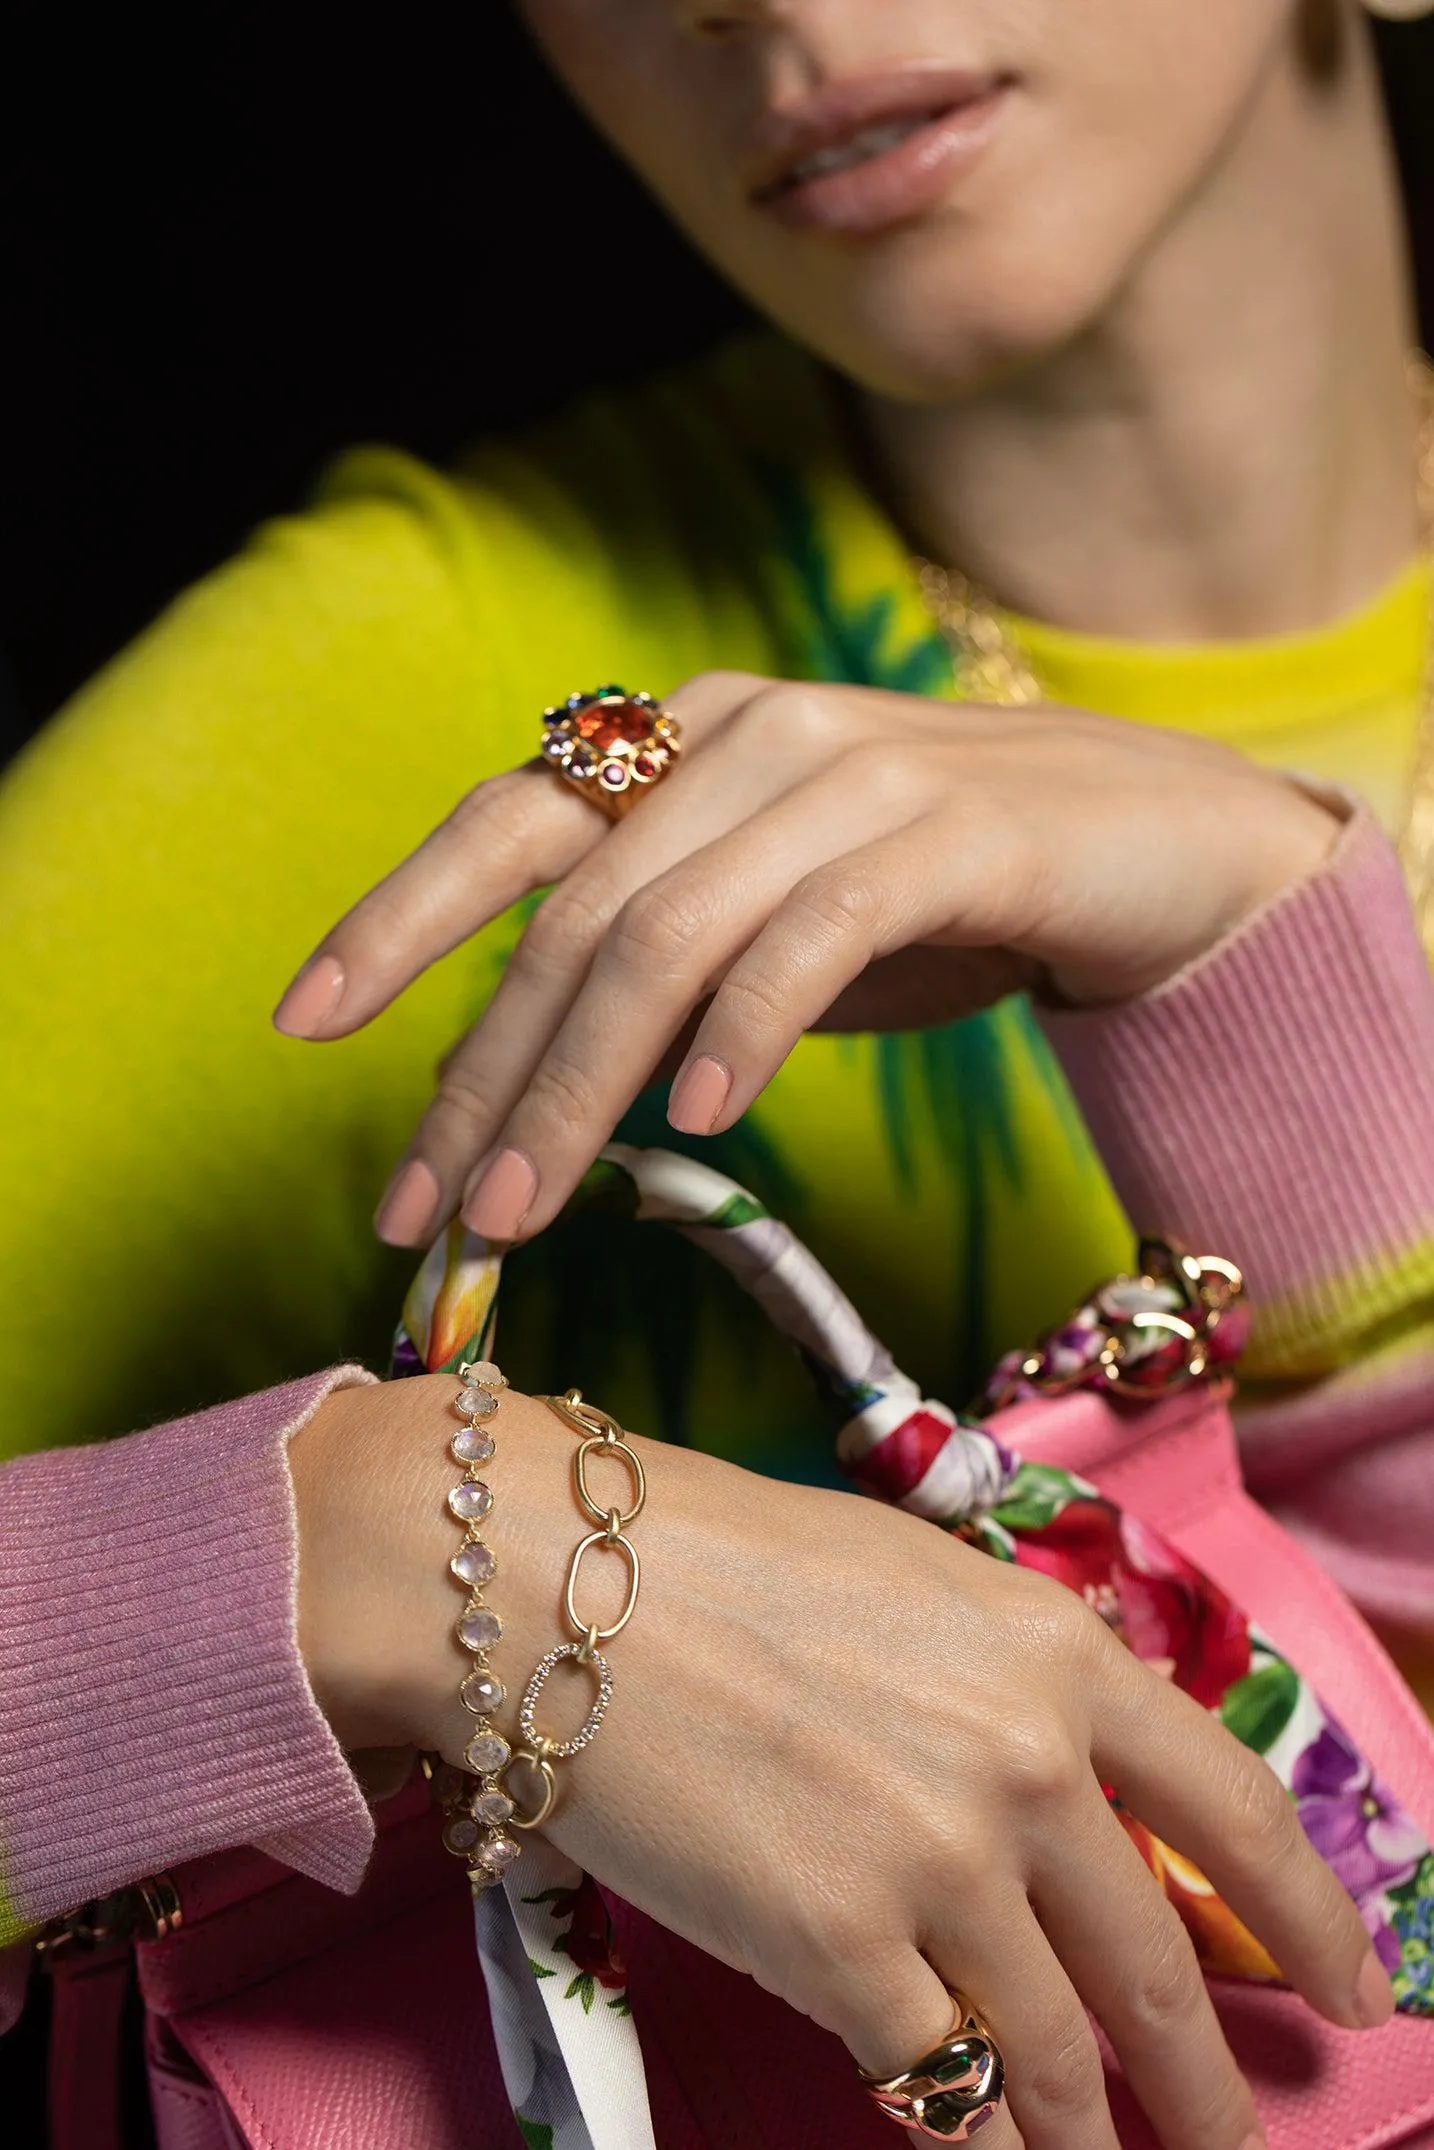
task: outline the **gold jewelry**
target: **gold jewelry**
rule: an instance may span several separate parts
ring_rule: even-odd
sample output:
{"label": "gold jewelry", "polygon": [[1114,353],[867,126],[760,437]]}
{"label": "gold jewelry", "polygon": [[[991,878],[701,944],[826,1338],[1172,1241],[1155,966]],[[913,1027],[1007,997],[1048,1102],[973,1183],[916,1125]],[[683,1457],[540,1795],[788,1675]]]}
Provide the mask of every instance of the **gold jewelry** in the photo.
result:
{"label": "gold jewelry", "polygon": [[947,2036],[909,2068],[885,2080],[859,2069],[860,2078],[880,2111],[909,2131],[934,2139],[964,2144],[997,2112],[1003,2095],[1005,2062],[987,2023],[964,1996],[952,1989],[953,2017]]}
{"label": "gold jewelry", "polygon": [[449,1451],[464,1468],[462,1479],[447,1493],[447,1509],[464,1527],[464,1540],[449,1562],[450,1575],[468,1592],[468,1603],[457,1621],[454,1638],[472,1660],[458,1688],[462,1705],[477,1721],[463,1751],[468,1772],[425,1757],[424,1765],[444,1814],[444,1847],[465,1862],[474,1895],[495,1885],[521,1852],[521,1845],[504,1827],[516,1814],[502,1781],[512,1751],[491,1720],[506,1698],[503,1684],[489,1668],[489,1656],[504,1631],[501,1619],[485,1602],[483,1591],[498,1570],[496,1557],[479,1532],[494,1503],[492,1492],[477,1470],[493,1456],[496,1444],[489,1428],[507,1380],[492,1361],[463,1362],[456,1369],[461,1388],[451,1407],[462,1423],[450,1436]]}
{"label": "gold jewelry", "polygon": [[[956,675],[966,698],[1004,705],[1029,705],[1045,699],[1034,672],[992,603],[963,573],[918,556],[913,563],[924,604],[948,647]],[[1417,924],[1426,947],[1434,953],[1434,577],[1432,573],[1428,650],[1408,807],[1398,849]],[[1434,564],[1434,367],[1418,352],[1409,361],[1409,384],[1422,413],[1417,456],[1417,479],[1421,527]],[[1434,0],[1418,0],[1418,12],[1434,12]],[[1383,0],[1391,14],[1399,10],[1400,0]]]}
{"label": "gold jewelry", "polygon": [[564,704],[545,709],[541,753],[555,772],[612,820],[620,819],[643,793],[665,776],[681,751],[681,731],[677,721],[645,691],[630,695],[616,684],[569,696]]}
{"label": "gold jewelry", "polygon": [[[534,1809],[512,1812],[512,1827],[524,1830],[542,1825],[552,1811],[559,1790],[553,1763],[573,1757],[596,1738],[614,1692],[611,1668],[597,1645],[616,1637],[628,1623],[637,1605],[641,1575],[639,1555],[625,1532],[645,1506],[646,1482],[642,1462],[613,1417],[583,1399],[580,1389],[572,1388],[562,1395],[537,1398],[583,1437],[573,1459],[574,1492],[581,1511],[602,1527],[583,1536],[569,1559],[562,1598],[565,1615],[577,1640],[558,1644],[540,1659],[525,1688],[517,1714],[522,1743],[503,1765],[504,1775],[516,1764],[535,1774],[542,1784],[541,1798]],[[592,1705],[577,1731],[563,1740],[539,1732],[536,1722],[537,1703],[556,1666],[565,1659],[592,1669],[597,1683]],[[575,1601],[583,1560],[591,1549],[598,1546],[619,1551],[627,1566],[627,1588],[622,1611],[605,1626],[583,1620]],[[620,1457],[632,1476],[632,1499],[627,1509],[600,1506],[588,1488],[587,1463],[593,1452]]]}

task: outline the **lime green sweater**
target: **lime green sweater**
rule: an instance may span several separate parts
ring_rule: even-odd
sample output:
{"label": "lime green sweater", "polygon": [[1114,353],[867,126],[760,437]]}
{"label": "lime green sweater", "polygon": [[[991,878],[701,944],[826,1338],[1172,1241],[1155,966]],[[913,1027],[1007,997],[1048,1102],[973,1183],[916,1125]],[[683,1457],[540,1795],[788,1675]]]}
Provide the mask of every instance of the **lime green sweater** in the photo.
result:
{"label": "lime green sweater", "polygon": [[[430,1092],[435,1060],[483,1004],[519,924],[510,916],[441,964],[366,1033],[337,1047],[301,1047],[272,1033],[269,1010],[320,933],[479,780],[532,753],[542,705],[604,677],[660,692],[707,666],[840,678],[940,694],[957,692],[892,531],[850,476],[809,362],[763,338],[636,396],[600,398],[517,447],[489,447],[450,477],[383,449],[346,457],[306,513],[266,526],[241,556],[183,597],[60,715],[0,791],[0,1184],[6,1191],[0,1266],[8,1334],[0,1392],[0,1454],[104,1435],[351,1355],[380,1360],[411,1263],[371,1237],[375,1198]],[[1129,1255],[1129,1230],[1050,1053],[1019,1003],[987,1019],[908,1040],[811,1038],[713,1159],[785,1213],[927,1388],[958,1400],[997,1351],[1028,1336]],[[1322,634],[1225,650],[1140,649],[1019,627],[1052,694],[1109,712],[1218,733],[1262,757],[1363,785],[1392,818],[1410,756],[1425,635],[1427,576],[1415,567],[1365,613]],[[824,1469],[800,1372],[760,1339],[723,1285],[663,1246],[660,1272],[637,1249],[607,1268],[600,1306],[581,1237],[559,1235],[517,1262],[505,1360],[527,1381],[609,1383],[642,1422],[778,1470]],[[1316,1370],[1349,1347],[1286,1324],[1265,1329],[1256,1370],[1283,1376]],[[629,1125],[641,1138],[660,1127],[660,1103],[644,1100]]]}

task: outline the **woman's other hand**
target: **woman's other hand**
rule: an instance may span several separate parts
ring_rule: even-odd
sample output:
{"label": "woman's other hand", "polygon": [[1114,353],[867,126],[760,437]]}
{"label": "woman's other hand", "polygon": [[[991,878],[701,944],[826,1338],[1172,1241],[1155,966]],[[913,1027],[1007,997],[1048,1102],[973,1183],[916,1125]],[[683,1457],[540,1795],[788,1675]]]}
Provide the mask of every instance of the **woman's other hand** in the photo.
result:
{"label": "woman's other hand", "polygon": [[725,672],[696,677],[669,699],[688,746],[681,765],[615,827],[541,765],[478,785],[426,843],[336,925],[279,1007],[279,1027],[313,1039],[338,1039],[370,1020],[423,970],[533,888],[556,884],[525,930],[485,1014],[445,1060],[437,1094],[380,1209],[379,1231],[394,1243],[425,1242],[458,1207],[475,1230],[504,1241],[547,1225],[677,1037],[691,1039],[670,1095],[672,1124],[689,1132],[717,1132],[741,1116],[808,1028],[905,1029],[948,1021],[1026,987],[1082,1005],[1118,1001],[1160,984],[1323,859],[1337,834],[1333,816],[1293,785],[1208,740],[1065,709],[955,705],[856,687],[777,683]]}
{"label": "woman's other hand", "polygon": [[[770,1482],[705,1455],[637,1440],[650,1483],[641,1529],[642,1592],[636,1615],[610,1650],[615,1696],[598,1740],[561,1770],[562,1798],[547,1833],[602,1882],[838,2034],[865,2068],[895,2073],[947,2033],[946,1985],[960,1986],[989,2019],[1006,2058],[1008,2107],[982,2134],[995,2150],[1118,2150],[1087,2008],[1103,2026],[1166,2150],[1245,2150],[1262,2139],[1249,2093],[1229,2053],[1185,1928],[1110,1809],[1101,1784],[1204,1871],[1316,2010],[1345,2026],[1382,2020],[1393,2000],[1353,1905],[1301,1833],[1290,1801],[1271,1771],[1194,1702],[1131,1655],[1073,1591],[975,1550],[905,1513],[847,1495]],[[316,1690],[346,1746],[419,1744],[458,1757],[471,1723],[456,1697],[464,1656],[451,1637],[462,1598],[446,1574],[450,1379],[435,1377],[337,1393],[292,1441],[300,1536],[300,1635]],[[493,1545],[501,1565],[490,1595],[505,1624],[492,1664],[509,1691],[499,1722],[511,1735],[523,1680],[564,1631],[559,1597],[567,1553],[584,1527],[570,1496],[571,1435],[543,1405],[509,1392],[495,1422]],[[584,1569],[584,1614],[606,1622],[626,1581],[594,1556]],[[587,1709],[586,1682],[547,1689],[545,1726],[561,1737]]]}

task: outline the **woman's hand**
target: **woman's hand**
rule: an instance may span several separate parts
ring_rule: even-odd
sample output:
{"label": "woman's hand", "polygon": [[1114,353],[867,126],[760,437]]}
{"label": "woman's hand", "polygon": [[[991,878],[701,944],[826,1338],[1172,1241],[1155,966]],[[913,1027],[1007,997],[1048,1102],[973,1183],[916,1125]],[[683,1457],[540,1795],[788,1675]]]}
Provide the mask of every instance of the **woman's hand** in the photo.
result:
{"label": "woman's hand", "polygon": [[[1393,1998],[1352,1903],[1306,1841],[1276,1777],[1206,1712],[1132,1656],[1073,1592],[992,1558],[909,1516],[847,1495],[769,1482],[703,1455],[639,1440],[650,1489],[641,1523],[642,1593],[635,1617],[610,1649],[615,1696],[598,1740],[561,1770],[562,1798],[547,1832],[603,1883],[839,2034],[863,2067],[895,2073],[947,2033],[946,1985],[959,1986],[988,2018],[1006,2057],[1008,2106],[981,2136],[996,2150],[1118,2150],[1087,2008],[1103,2026],[1166,2150],[1246,2150],[1263,2140],[1248,2091],[1228,2051],[1185,1929],[1108,1807],[1101,1784],[1204,1871],[1317,2010],[1350,2027],[1387,2018]],[[434,1377],[334,1395],[291,1444],[300,1523],[300,1636],[316,1689],[346,1745],[417,1743],[458,1756],[471,1723],[456,1698],[464,1658],[451,1636],[461,1599],[446,1575],[450,1379]],[[569,1492],[573,1436],[539,1403],[508,1393],[499,1408],[491,1528],[501,1572],[490,1594],[506,1625],[493,1665],[508,1689],[506,1731],[531,1665],[562,1635],[559,1582],[582,1523]],[[623,1588],[595,1555],[584,1572],[584,1610],[605,1623]],[[565,1698],[556,1679],[544,1701],[557,1737],[586,1710],[586,1682]]]}
{"label": "woman's hand", "polygon": [[1115,1002],[1161,983],[1325,856],[1337,832],[1332,816],[1295,787],[1207,740],[1063,709],[953,705],[879,691],[704,674],[670,697],[688,746],[681,766],[615,828],[544,767],[527,767],[476,787],[432,837],[335,927],[282,1002],[275,1021],[293,1034],[332,1040],[362,1026],[429,965],[533,888],[557,883],[523,935],[486,1013],[446,1059],[438,1093],[379,1212],[381,1235],[398,1243],[426,1241],[458,1206],[474,1229],[504,1241],[549,1222],[673,1042],[707,1002],[671,1092],[670,1119],[692,1133],[723,1129],[749,1106],[808,1028],[913,1028],[949,1020],[1027,986],[1079,1003]]}

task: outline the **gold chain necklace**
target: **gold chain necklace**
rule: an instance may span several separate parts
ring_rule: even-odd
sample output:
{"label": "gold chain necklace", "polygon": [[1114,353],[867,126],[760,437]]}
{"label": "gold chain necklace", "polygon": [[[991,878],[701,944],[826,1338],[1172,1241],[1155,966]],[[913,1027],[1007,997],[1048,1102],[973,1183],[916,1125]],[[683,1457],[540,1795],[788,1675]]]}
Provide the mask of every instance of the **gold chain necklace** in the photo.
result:
{"label": "gold chain necklace", "polygon": [[[1017,640],[1004,628],[994,605],[961,571],[918,557],[913,561],[923,602],[948,646],[957,677],[969,699],[1010,706],[1031,705],[1046,698]],[[1425,946],[1434,952],[1434,579],[1431,575],[1431,615],[1409,802],[1398,851]],[[1410,361],[1410,383],[1421,410],[1417,463],[1420,522],[1428,545],[1434,550],[1434,367],[1420,354]]]}

